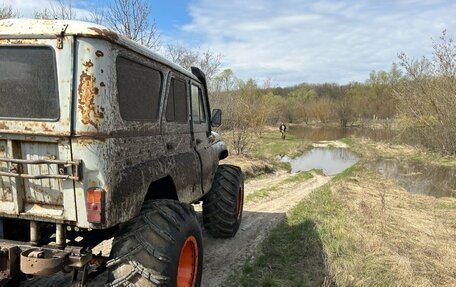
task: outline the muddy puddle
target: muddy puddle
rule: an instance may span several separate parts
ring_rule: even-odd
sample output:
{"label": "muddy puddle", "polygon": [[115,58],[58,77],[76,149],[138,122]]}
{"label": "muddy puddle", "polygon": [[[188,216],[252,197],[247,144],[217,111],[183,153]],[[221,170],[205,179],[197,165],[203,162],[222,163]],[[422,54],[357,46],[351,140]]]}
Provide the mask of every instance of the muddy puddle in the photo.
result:
{"label": "muddy puddle", "polygon": [[393,159],[381,159],[367,164],[368,167],[377,171],[387,178],[396,179],[400,185],[410,192],[428,195],[436,197],[456,197],[456,169],[442,166],[431,166],[419,162],[409,161],[400,161]]}
{"label": "muddy puddle", "polygon": [[340,173],[355,164],[359,159],[355,154],[348,149],[344,148],[313,148],[313,149],[296,158],[290,158],[287,156],[282,157],[281,162],[288,162],[291,164],[292,172],[295,173],[301,171],[308,171],[314,169],[321,169],[325,175],[331,176]]}

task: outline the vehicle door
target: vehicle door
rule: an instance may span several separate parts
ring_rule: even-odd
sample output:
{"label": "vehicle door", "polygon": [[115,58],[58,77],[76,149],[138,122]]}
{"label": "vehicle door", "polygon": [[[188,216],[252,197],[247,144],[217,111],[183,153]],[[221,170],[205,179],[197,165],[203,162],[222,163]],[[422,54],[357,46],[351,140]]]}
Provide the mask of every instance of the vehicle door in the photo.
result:
{"label": "vehicle door", "polygon": [[193,134],[195,149],[198,155],[200,161],[202,173],[201,182],[204,194],[210,190],[215,171],[218,161],[215,152],[211,147],[211,137],[210,120],[209,122],[210,115],[208,109],[207,98],[206,93],[200,84],[192,80],[191,87],[191,110]]}
{"label": "vehicle door", "polygon": [[200,197],[202,193],[201,186],[201,170],[199,158],[194,150],[194,141],[191,134],[190,117],[190,105],[189,80],[179,74],[171,72],[168,78],[166,103],[164,115],[162,119],[162,127],[164,143],[165,143],[168,157],[173,159],[173,167],[171,171],[178,195],[180,201],[190,202]]}

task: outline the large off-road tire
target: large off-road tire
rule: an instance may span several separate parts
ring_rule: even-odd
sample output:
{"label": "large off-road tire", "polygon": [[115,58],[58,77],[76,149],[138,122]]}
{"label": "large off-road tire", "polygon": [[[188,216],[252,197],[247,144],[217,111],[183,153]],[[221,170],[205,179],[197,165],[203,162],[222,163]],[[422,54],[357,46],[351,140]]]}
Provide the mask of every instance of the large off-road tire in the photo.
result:
{"label": "large off-road tire", "polygon": [[139,215],[123,226],[114,240],[108,264],[108,286],[153,286],[186,287],[200,286],[202,274],[203,251],[201,229],[192,206],[173,200],[156,200],[146,202]]}
{"label": "large off-road tire", "polygon": [[205,229],[214,237],[227,238],[235,236],[239,228],[241,222],[244,197],[244,184],[242,171],[239,167],[231,165],[219,165],[217,169],[211,190],[204,198],[203,203],[203,221]]}

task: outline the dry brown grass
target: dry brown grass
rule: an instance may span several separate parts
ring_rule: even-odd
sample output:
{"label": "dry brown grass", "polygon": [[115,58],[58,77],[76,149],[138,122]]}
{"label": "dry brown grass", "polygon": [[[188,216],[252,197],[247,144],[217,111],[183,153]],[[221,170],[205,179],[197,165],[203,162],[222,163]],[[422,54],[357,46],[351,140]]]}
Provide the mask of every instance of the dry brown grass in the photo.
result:
{"label": "dry brown grass", "polygon": [[275,172],[276,168],[271,164],[265,161],[245,156],[239,155],[230,155],[227,159],[222,161],[221,164],[232,164],[241,167],[245,177],[248,178],[256,177],[265,174],[270,174]]}
{"label": "dry brown grass", "polygon": [[360,286],[371,285],[420,286],[456,286],[456,198],[438,198],[408,193],[392,181],[387,180],[374,172],[358,169],[353,175],[342,180],[331,186],[332,194],[347,207],[351,216],[351,222],[344,227],[353,229],[348,230],[352,244],[348,254],[341,260],[329,250],[328,257],[331,271],[338,285],[349,285]]}
{"label": "dry brown grass", "polygon": [[382,142],[378,142],[365,138],[354,138],[351,149],[362,156],[366,160],[378,157],[417,160],[428,164],[450,166],[456,166],[456,157],[452,156],[444,155],[421,148],[403,144],[394,144]]}

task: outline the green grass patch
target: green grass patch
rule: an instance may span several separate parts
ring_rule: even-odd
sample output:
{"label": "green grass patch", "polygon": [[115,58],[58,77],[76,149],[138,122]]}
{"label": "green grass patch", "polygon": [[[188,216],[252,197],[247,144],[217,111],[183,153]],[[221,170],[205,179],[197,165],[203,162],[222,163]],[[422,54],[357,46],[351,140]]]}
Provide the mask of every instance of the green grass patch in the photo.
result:
{"label": "green grass patch", "polygon": [[268,132],[269,133],[264,133],[262,137],[258,139],[255,145],[252,150],[253,155],[258,158],[270,160],[277,160],[277,157],[281,155],[286,155],[290,157],[295,157],[300,155],[310,148],[311,148],[310,142],[304,140],[291,134],[287,134],[286,140],[282,140],[280,133]]}
{"label": "green grass patch", "polygon": [[[222,287],[246,286],[321,286],[329,277],[329,273],[325,266],[325,258],[323,248],[324,244],[321,238],[334,238],[329,242],[339,242],[344,235],[340,233],[339,222],[331,226],[320,227],[317,223],[328,217],[336,218],[342,220],[346,217],[340,203],[332,195],[328,186],[324,186],[315,192],[306,200],[294,208],[290,213],[286,222],[282,223],[272,231],[270,235],[261,245],[261,255],[245,264],[240,273],[230,277]],[[344,246],[337,243],[331,243],[331,249],[339,249],[338,253],[343,253]]]}
{"label": "green grass patch", "polygon": [[353,139],[349,137],[343,137],[345,138],[340,138],[339,141],[344,143],[348,145],[348,146],[352,146],[353,144]]}
{"label": "green grass patch", "polygon": [[286,184],[300,182],[306,181],[314,177],[314,176],[311,171],[308,171],[304,172],[299,172],[294,175],[289,177],[283,181],[283,184]]}
{"label": "green grass patch", "polygon": [[354,171],[360,168],[359,164],[356,164],[346,169],[342,172],[334,176],[335,177],[331,180],[333,181],[337,181],[350,176],[354,173]]}

